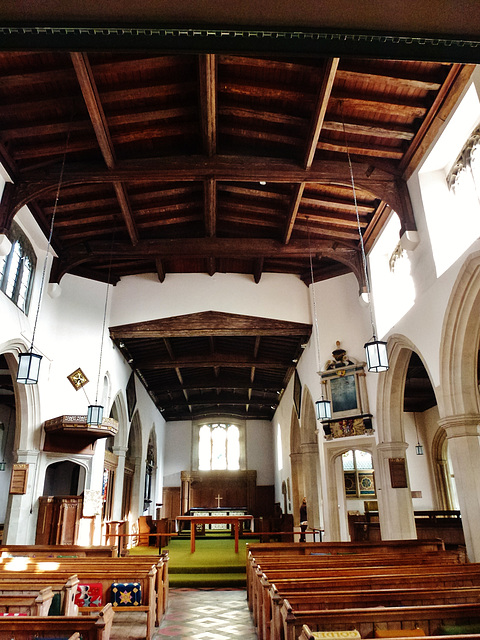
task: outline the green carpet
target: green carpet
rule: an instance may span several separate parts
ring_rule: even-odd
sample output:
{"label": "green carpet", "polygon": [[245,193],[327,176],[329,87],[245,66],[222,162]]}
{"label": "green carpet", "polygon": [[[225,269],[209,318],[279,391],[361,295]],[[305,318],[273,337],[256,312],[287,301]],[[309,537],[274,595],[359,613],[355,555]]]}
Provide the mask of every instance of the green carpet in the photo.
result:
{"label": "green carpet", "polygon": [[[246,576],[245,572],[246,562],[246,542],[253,542],[252,538],[239,540],[239,551],[236,555],[234,548],[234,539],[228,535],[217,535],[196,538],[196,549],[194,554],[190,552],[190,538],[171,538],[169,545],[161,550],[169,553],[169,568],[170,586],[198,588],[203,587],[226,588],[231,587],[242,588],[246,587]],[[139,546],[129,550],[129,555],[158,555],[158,549],[153,547]]]}

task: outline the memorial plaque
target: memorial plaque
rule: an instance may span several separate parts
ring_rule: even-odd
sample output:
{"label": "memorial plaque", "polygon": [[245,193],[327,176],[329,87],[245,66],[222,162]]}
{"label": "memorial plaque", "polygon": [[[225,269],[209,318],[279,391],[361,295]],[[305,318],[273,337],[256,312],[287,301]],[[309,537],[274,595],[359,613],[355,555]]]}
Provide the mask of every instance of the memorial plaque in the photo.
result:
{"label": "memorial plaque", "polygon": [[408,488],[406,471],[405,458],[389,458],[390,473],[391,483],[392,488]]}

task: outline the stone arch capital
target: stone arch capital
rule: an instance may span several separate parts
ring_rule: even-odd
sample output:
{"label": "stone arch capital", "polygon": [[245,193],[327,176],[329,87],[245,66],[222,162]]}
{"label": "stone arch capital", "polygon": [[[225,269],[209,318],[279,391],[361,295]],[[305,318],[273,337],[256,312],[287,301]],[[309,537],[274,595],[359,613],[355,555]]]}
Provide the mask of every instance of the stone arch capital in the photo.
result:
{"label": "stone arch capital", "polygon": [[459,437],[472,437],[470,436],[478,437],[480,434],[480,414],[462,414],[464,415],[448,416],[439,420],[439,424],[445,431],[447,439]]}

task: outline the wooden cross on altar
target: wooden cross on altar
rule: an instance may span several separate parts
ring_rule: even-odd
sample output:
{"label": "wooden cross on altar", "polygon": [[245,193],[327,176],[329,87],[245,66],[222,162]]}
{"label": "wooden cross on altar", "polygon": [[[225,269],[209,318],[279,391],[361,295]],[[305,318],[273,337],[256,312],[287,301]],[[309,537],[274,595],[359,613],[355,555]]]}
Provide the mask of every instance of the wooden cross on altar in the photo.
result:
{"label": "wooden cross on altar", "polygon": [[217,508],[220,508],[220,501],[224,499],[219,495],[221,494],[218,494],[215,498],[217,501]]}

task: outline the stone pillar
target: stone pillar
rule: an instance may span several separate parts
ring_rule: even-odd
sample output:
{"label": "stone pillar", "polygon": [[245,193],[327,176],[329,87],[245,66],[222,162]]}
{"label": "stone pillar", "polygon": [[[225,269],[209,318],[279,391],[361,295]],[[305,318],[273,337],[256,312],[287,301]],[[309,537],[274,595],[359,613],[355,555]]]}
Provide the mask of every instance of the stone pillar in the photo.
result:
{"label": "stone pillar", "polygon": [[400,488],[392,487],[390,468],[390,459],[404,459],[406,464],[406,451],[408,444],[403,442],[378,443],[376,450],[375,474],[381,534],[382,540],[403,539],[417,539],[408,473],[406,468],[406,487]]}
{"label": "stone pillar", "polygon": [[23,451],[19,450],[17,453],[17,458],[16,462],[20,464],[29,464],[26,494],[11,494],[9,497],[3,544],[34,544],[35,540],[38,509],[38,503],[34,506],[34,498],[37,494],[37,490],[36,483],[39,481],[37,477],[37,470],[39,458],[39,451]]}
{"label": "stone pillar", "polygon": [[117,446],[113,446],[113,452],[117,457],[117,468],[115,472],[114,500],[113,511],[113,520],[120,521],[122,517],[123,491],[124,483],[125,463],[127,447]]}
{"label": "stone pillar", "polygon": [[452,464],[460,509],[468,559],[472,562],[480,562],[480,467],[479,463],[480,457],[480,447],[479,434],[480,416],[470,414],[443,418],[438,422],[446,431],[449,452]]}
{"label": "stone pillar", "polygon": [[320,527],[319,497],[318,482],[318,470],[317,466],[318,460],[318,447],[317,443],[303,443],[301,446],[305,496],[307,497],[307,511],[309,527]]}

